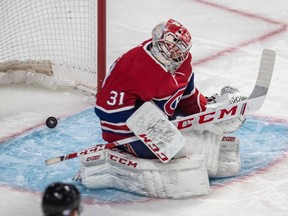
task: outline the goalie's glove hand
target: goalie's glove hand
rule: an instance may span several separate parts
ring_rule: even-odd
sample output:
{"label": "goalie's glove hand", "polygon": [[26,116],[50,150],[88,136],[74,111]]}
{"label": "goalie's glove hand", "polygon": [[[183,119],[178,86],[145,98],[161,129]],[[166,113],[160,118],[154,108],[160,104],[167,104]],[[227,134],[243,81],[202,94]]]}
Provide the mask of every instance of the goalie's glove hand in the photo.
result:
{"label": "goalie's glove hand", "polygon": [[214,104],[219,103],[220,106],[220,103],[225,104],[232,104],[238,102],[239,102],[246,99],[246,97],[240,95],[240,93],[237,88],[235,88],[230,86],[226,86],[221,89],[220,94],[216,93],[215,93],[211,96],[210,97],[206,97],[207,100],[207,104]]}

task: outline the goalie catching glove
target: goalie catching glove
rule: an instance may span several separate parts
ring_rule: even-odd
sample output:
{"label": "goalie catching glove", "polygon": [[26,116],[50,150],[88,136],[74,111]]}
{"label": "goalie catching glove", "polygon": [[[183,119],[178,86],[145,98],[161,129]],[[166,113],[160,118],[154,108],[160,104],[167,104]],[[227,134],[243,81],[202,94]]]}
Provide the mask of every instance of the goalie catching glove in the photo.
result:
{"label": "goalie catching glove", "polygon": [[[216,93],[209,97],[206,97],[208,103],[207,108],[207,110],[225,104],[231,104],[245,100],[248,97],[242,96],[238,89],[234,88],[230,86],[226,86],[221,89],[220,94]],[[216,123],[216,125],[222,128],[225,134],[226,133],[231,133],[235,131],[240,128],[243,124],[245,122],[246,118],[245,116],[238,116],[238,117],[220,122]]]}

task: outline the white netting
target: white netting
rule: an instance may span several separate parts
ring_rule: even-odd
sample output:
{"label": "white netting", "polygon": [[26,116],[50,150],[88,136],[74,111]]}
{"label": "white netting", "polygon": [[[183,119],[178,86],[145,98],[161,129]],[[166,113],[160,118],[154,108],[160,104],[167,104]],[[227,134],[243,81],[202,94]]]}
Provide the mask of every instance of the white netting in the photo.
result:
{"label": "white netting", "polygon": [[[96,31],[97,11],[97,0],[4,0],[0,0],[1,4],[0,11],[0,67],[16,61],[26,65],[32,61],[50,61],[54,76],[75,81],[78,86],[82,86],[96,91],[97,80],[96,65],[97,35]],[[13,70],[8,68],[5,72]]]}

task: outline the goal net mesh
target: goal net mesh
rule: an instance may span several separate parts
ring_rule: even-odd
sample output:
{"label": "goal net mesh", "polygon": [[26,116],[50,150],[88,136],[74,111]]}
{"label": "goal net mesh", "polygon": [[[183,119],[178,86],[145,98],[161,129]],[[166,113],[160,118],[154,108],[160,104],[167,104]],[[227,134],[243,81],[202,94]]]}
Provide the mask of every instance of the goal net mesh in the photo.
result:
{"label": "goal net mesh", "polygon": [[0,13],[0,73],[2,74],[14,71],[32,71],[66,80],[70,80],[74,82],[77,87],[90,89],[95,92],[97,87],[97,75],[96,68],[97,64],[96,60],[97,50],[97,0],[1,0]]}

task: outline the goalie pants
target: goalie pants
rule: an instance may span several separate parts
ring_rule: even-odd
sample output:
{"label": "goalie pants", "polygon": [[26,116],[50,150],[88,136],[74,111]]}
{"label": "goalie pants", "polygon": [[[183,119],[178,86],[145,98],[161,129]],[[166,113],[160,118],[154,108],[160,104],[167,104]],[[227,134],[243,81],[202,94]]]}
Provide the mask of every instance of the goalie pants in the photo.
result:
{"label": "goalie pants", "polygon": [[133,155],[140,158],[149,159],[157,159],[157,157],[152,152],[143,142],[139,140],[140,141],[135,141],[128,144],[122,145],[124,146],[119,146],[118,149],[128,152]]}

